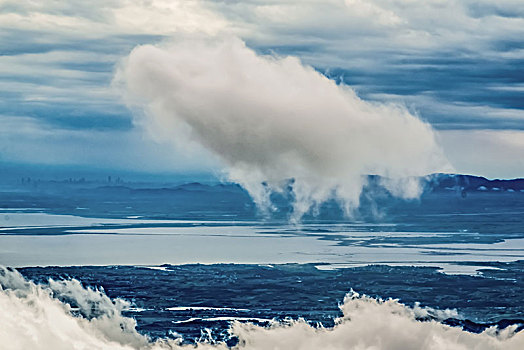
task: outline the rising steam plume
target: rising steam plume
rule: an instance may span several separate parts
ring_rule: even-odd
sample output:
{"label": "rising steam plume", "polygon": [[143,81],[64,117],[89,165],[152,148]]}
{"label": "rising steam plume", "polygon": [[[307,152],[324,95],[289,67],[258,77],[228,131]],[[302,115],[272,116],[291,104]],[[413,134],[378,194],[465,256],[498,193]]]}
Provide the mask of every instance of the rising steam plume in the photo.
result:
{"label": "rising steam plume", "polygon": [[149,45],[136,47],[120,65],[115,80],[122,89],[127,103],[137,112],[137,120],[158,136],[170,138],[180,148],[182,144],[194,144],[204,148],[220,160],[230,180],[238,183],[246,189],[261,208],[271,208],[270,193],[284,190],[292,178],[292,193],[294,197],[294,217],[298,219],[312,208],[329,199],[336,199],[347,214],[359,205],[359,198],[368,174],[377,174],[392,179],[385,184],[392,194],[405,198],[415,198],[421,193],[418,181],[406,181],[410,177],[451,170],[438,145],[431,127],[401,106],[363,101],[350,87],[335,83],[294,57],[279,57],[271,55],[260,55],[236,38],[192,38],[155,46]]}

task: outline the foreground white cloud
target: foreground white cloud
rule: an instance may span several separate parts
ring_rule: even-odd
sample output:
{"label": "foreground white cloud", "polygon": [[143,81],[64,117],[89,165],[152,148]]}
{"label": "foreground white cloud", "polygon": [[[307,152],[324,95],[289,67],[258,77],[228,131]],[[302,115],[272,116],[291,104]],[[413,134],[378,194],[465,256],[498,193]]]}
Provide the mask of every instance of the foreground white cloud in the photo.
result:
{"label": "foreground white cloud", "polygon": [[[349,86],[338,85],[293,57],[260,56],[245,46],[241,40],[233,38],[223,39],[193,38],[161,46],[142,46],[135,48],[121,66],[116,79],[122,85],[128,104],[142,109],[140,122],[147,124],[152,132],[181,144],[189,140],[203,147],[220,159],[227,170],[230,179],[239,183],[247,189],[259,205],[268,208],[270,192],[283,190],[287,180],[294,179],[293,192],[295,199],[294,213],[297,219],[313,206],[331,198],[337,199],[348,213],[357,206],[364,181],[363,175],[378,174],[397,179],[450,169],[436,142],[431,127],[398,105],[371,103],[361,100]],[[403,197],[414,197],[419,195],[415,183],[403,181],[391,181],[392,192]]]}
{"label": "foreground white cloud", "polygon": [[[122,316],[122,312],[128,305],[124,300],[111,300],[101,292],[90,289],[84,289],[78,281],[51,281],[46,285],[38,285],[25,281],[19,273],[0,267],[0,345],[3,350],[31,349],[36,350],[79,350],[83,349],[118,350],[173,350],[180,349],[223,350],[230,349],[223,343],[215,344],[200,342],[195,345],[182,345],[174,339],[160,339],[154,342],[135,330],[136,323],[133,319]],[[341,306],[342,316],[333,328],[315,328],[302,321],[283,323],[274,322],[268,329],[247,323],[234,323],[230,333],[240,339],[234,349],[255,350],[289,349],[306,350],[331,349],[357,350],[361,349],[392,350],[445,350],[473,349],[482,350],[515,350],[524,348],[524,332],[514,334],[516,325],[499,332],[493,327],[480,334],[473,334],[432,321],[422,322],[416,319],[424,318],[429,314],[446,318],[457,316],[452,310],[439,311],[420,307],[410,308],[394,300],[378,300],[352,293],[348,295]],[[73,317],[69,304],[61,302],[60,298],[74,302],[85,317]]]}

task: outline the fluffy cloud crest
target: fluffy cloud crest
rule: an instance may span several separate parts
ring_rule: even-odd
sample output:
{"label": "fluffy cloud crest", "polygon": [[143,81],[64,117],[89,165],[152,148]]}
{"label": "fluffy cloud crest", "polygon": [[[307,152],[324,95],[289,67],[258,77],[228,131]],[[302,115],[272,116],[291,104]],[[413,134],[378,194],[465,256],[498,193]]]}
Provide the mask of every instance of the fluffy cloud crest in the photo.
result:
{"label": "fluffy cloud crest", "polygon": [[[399,105],[372,103],[360,99],[350,87],[336,84],[296,58],[258,55],[237,38],[191,38],[157,46],[148,45],[136,47],[122,64],[116,78],[122,88],[128,104],[141,110],[139,122],[146,124],[153,133],[173,140],[178,144],[189,141],[202,147],[216,156],[226,168],[229,179],[245,187],[261,208],[271,208],[270,193],[284,191],[292,178],[292,193],[294,197],[294,215],[296,219],[328,199],[337,199],[348,215],[358,204],[366,174],[378,174],[393,179],[424,175],[434,172],[449,170],[449,166],[438,145],[431,127]],[[420,193],[413,181],[390,181],[386,185],[390,186],[393,194],[412,199]]]}
{"label": "fluffy cloud crest", "polygon": [[[182,345],[178,340],[160,339],[155,342],[135,330],[136,323],[133,319],[122,316],[121,312],[128,306],[123,300],[111,300],[102,292],[84,288],[76,280],[56,282],[40,285],[25,281],[19,273],[0,266],[0,343],[5,350],[31,349],[36,350],[104,349],[111,350],[177,350],[191,349],[224,350],[229,349],[224,343],[200,342],[195,345]],[[341,306],[342,316],[333,328],[312,327],[304,321],[275,322],[269,327],[262,327],[247,323],[234,322],[230,334],[239,338],[239,344],[233,348],[240,350],[296,349],[303,350],[332,349],[376,349],[401,350],[420,349],[440,350],[445,349],[511,350],[522,349],[524,345],[524,332],[515,333],[515,325],[500,331],[493,327],[480,334],[474,334],[444,325],[436,321],[420,321],[437,310],[426,308],[410,308],[394,300],[378,300],[351,292]],[[431,318],[456,316],[452,310],[442,310]],[[74,316],[70,304],[79,306],[81,315]],[[89,310],[96,310],[95,315]]]}

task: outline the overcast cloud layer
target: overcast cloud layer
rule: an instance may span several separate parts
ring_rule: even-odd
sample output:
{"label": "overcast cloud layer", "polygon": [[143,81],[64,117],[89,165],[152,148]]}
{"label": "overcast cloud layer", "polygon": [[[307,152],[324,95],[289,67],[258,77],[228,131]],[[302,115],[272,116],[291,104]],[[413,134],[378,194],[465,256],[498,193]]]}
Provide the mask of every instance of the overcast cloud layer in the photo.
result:
{"label": "overcast cloud layer", "polygon": [[[166,151],[167,144],[148,140],[111,86],[116,63],[137,45],[152,44],[196,34],[237,36],[259,53],[296,56],[330,78],[353,87],[360,98],[369,101],[402,103],[414,114],[419,115],[436,129],[447,156],[457,171],[495,177],[518,177],[524,175],[524,97],[524,3],[520,1],[454,1],[450,0],[418,1],[355,0],[309,1],[153,1],[141,2],[119,0],[86,2],[82,1],[5,1],[0,2],[0,162],[45,163],[53,164],[74,163],[104,167],[132,168],[136,162],[128,160],[137,154],[145,154],[143,168],[153,171],[209,170],[216,167],[215,159],[202,152],[197,162],[189,163],[189,156]],[[71,156],[72,149],[83,150],[81,157]],[[44,139],[41,132],[49,132]]]}

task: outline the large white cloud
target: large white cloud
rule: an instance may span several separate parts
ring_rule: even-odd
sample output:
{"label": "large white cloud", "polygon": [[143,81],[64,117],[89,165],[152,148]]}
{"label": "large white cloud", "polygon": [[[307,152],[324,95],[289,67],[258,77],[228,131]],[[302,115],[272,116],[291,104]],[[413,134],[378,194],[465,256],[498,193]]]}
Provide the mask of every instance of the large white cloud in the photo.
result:
{"label": "large white cloud", "polygon": [[[268,207],[269,194],[273,191],[282,191],[287,179],[294,179],[295,215],[299,217],[313,206],[331,198],[338,199],[348,213],[357,206],[365,175],[377,174],[396,179],[422,175],[451,169],[437,144],[431,128],[400,105],[371,103],[360,99],[350,87],[335,83],[293,57],[259,56],[239,39],[199,38],[193,37],[162,46],[143,46],[135,48],[121,66],[116,80],[124,86],[126,99],[133,107],[143,107],[145,119],[139,120],[149,126],[152,132],[176,141],[191,141],[202,146],[220,159],[226,167],[230,179],[243,185],[261,207]],[[392,192],[407,198],[419,195],[415,183],[396,180]]]}

